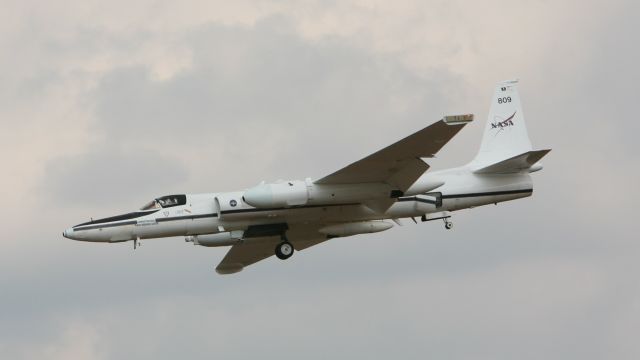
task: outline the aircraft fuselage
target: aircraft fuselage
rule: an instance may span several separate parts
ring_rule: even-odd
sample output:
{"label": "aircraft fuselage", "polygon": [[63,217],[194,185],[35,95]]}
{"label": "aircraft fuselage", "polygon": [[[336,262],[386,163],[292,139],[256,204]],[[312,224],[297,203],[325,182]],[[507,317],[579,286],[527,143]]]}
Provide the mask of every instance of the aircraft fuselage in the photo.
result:
{"label": "aircraft fuselage", "polygon": [[[389,200],[394,202],[384,213],[378,213],[361,201],[368,199],[357,199],[352,197],[342,202],[337,200],[324,204],[313,203],[288,207],[256,208],[246,203],[243,198],[244,191],[220,193],[187,194],[185,204],[138,211],[103,219],[95,220],[77,225],[64,231],[64,237],[76,240],[94,242],[118,242],[142,239],[209,234],[241,230],[245,231],[254,226],[274,224],[291,224],[309,222],[330,224],[334,223],[420,217],[426,214],[444,213],[467,208],[507,201],[529,196],[533,193],[529,174],[491,175],[477,175],[453,169],[428,174],[418,181],[432,181],[439,178],[445,181],[443,186],[425,194],[406,194],[393,199],[388,195]],[[441,205],[435,203],[436,197],[441,197]]]}

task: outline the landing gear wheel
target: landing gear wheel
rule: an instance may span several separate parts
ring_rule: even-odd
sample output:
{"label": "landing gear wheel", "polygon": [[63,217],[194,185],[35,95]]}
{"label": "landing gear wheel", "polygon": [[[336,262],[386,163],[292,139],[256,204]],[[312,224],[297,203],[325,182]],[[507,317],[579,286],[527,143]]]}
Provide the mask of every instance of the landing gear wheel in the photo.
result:
{"label": "landing gear wheel", "polygon": [[289,258],[293,255],[294,251],[294,247],[293,246],[290,242],[286,241],[284,241],[276,246],[275,251],[276,256],[281,260],[285,260]]}
{"label": "landing gear wheel", "polygon": [[445,219],[445,228],[448,230],[452,228],[453,227],[453,223],[450,221]]}

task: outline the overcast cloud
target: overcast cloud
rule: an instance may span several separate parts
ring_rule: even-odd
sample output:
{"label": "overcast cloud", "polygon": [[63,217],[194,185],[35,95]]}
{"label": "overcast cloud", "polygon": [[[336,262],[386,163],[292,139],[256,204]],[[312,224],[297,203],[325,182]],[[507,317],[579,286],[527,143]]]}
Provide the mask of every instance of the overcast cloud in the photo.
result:
{"label": "overcast cloud", "polygon": [[[637,166],[639,124],[635,118],[640,78],[637,19],[640,8],[635,1],[463,1],[343,2],[201,1],[61,1],[48,3],[0,0],[0,147],[3,232],[0,253],[0,357],[10,359],[210,359],[366,358],[529,359],[637,359],[640,355],[640,264],[635,222],[640,176]],[[156,196],[168,193],[238,190],[266,180],[323,176],[451,113],[476,113],[476,121],[450,142],[432,163],[434,169],[457,165],[471,159],[478,147],[494,82],[518,76],[530,135],[536,148],[553,148],[543,171],[534,175],[535,191],[533,198],[455,213],[455,230],[446,232],[440,224],[407,224],[384,233],[334,240],[297,254],[286,262],[271,258],[232,276],[221,277],[213,271],[227,249],[198,248],[177,238],[148,241],[134,253],[130,244],[86,244],[61,237],[62,229],[90,218],[131,211]]]}

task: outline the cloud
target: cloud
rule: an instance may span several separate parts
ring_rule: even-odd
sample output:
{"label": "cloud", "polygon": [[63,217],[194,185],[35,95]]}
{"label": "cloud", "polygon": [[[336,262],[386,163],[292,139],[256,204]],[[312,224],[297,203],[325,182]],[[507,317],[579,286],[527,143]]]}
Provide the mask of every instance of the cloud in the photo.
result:
{"label": "cloud", "polygon": [[99,337],[95,330],[91,325],[80,323],[70,323],[64,328],[59,337],[58,341],[46,345],[38,351],[34,352],[34,348],[27,351],[33,355],[27,357],[41,357],[49,359],[78,359],[97,360],[105,358],[97,347],[99,341]]}
{"label": "cloud", "polygon": [[[147,67],[123,67],[107,73],[91,95],[95,110],[95,120],[91,128],[106,139],[117,138],[119,146],[160,147],[187,162],[209,163],[216,172],[234,168],[245,172],[240,163],[257,169],[246,173],[275,180],[274,176],[299,176],[314,168],[306,164],[310,156],[315,156],[328,172],[345,163],[340,156],[341,150],[363,155],[397,139],[380,136],[390,131],[402,136],[407,130],[400,131],[394,124],[403,124],[403,128],[424,126],[428,124],[421,116],[429,108],[443,108],[447,102],[444,94],[460,80],[444,69],[435,69],[428,77],[416,78],[402,65],[390,59],[351,46],[340,38],[311,42],[299,37],[286,19],[276,17],[267,19],[250,28],[214,25],[205,26],[184,36],[183,46],[188,44],[192,54],[191,66],[166,79],[155,80]],[[383,139],[366,150],[359,150],[371,137],[352,136],[351,129],[359,126],[372,130],[375,138]],[[318,156],[328,152],[337,157]],[[325,175],[315,170],[311,175],[320,176]]]}
{"label": "cloud", "polygon": [[[573,330],[598,317],[597,304],[612,296],[606,285],[608,279],[585,258],[568,263],[564,257],[548,257],[509,263],[492,269],[461,274],[431,274],[427,271],[407,272],[401,277],[368,278],[364,276],[337,278],[312,283],[306,278],[279,277],[269,271],[248,273],[234,279],[212,277],[208,274],[192,274],[189,280],[169,277],[163,287],[170,290],[155,294],[149,291],[162,283],[149,287],[145,281],[163,274],[141,272],[137,279],[146,290],[137,292],[143,297],[111,294],[112,301],[100,301],[97,308],[88,303],[85,308],[69,312],[80,312],[91,327],[76,345],[80,348],[99,350],[108,358],[120,358],[128,354],[140,358],[166,359],[189,353],[191,358],[208,358],[213,351],[233,358],[266,357],[297,358],[301,352],[311,359],[339,356],[385,358],[401,349],[412,349],[404,354],[409,359],[423,358],[424,354],[446,354],[454,358],[477,356],[501,359],[524,353],[527,358],[551,357],[575,353],[575,343],[587,339],[595,340],[604,333],[602,328],[589,328],[577,333]],[[115,283],[102,283],[114,290],[121,288]],[[55,348],[64,348],[64,340],[57,340]],[[46,320],[42,327],[51,327]],[[290,350],[281,353],[283,346]]]}
{"label": "cloud", "polygon": [[[149,196],[156,192],[157,196],[163,191],[169,191],[178,187],[188,176],[188,170],[178,161],[157,152],[136,149],[128,151],[109,146],[92,148],[87,152],[79,155],[62,157],[50,162],[47,169],[45,182],[42,190],[52,197],[53,204],[75,207],[89,206],[94,207],[109,207],[115,204],[129,204],[137,199],[130,198],[133,192],[141,195],[140,190]],[[141,196],[137,201],[144,201]]]}
{"label": "cloud", "polygon": [[[122,4],[72,3],[14,5],[21,10],[0,23],[0,65],[4,70],[0,84],[2,129],[0,145],[4,174],[3,239],[0,260],[3,316],[0,325],[0,351],[10,358],[142,358],[279,357],[333,357],[564,358],[637,358],[638,350],[633,330],[638,325],[637,255],[633,217],[637,195],[632,190],[636,178],[633,109],[637,51],[632,45],[636,3],[621,1],[601,5],[571,1],[522,4],[497,0],[483,5],[411,1],[398,4],[242,2],[222,6],[208,1],[180,4],[140,2],[122,14]],[[476,112],[478,119],[447,146],[433,165],[440,168],[468,160],[477,148],[493,82],[516,74],[523,78],[521,89],[533,144],[555,149],[545,160],[545,171],[535,174],[536,190],[531,199],[455,213],[456,230],[446,232],[439,223],[408,224],[383,233],[332,241],[297,254],[286,262],[271,258],[229,278],[215,275],[213,269],[226,250],[187,246],[179,239],[151,240],[133,254],[130,244],[83,244],[60,238],[60,230],[85,218],[134,209],[152,197],[166,193],[235,190],[266,180],[322,176],[438,119],[443,113]]]}
{"label": "cloud", "polygon": [[[92,142],[80,153],[64,155],[49,162],[40,188],[58,203],[110,206],[119,202],[131,205],[132,196],[140,197],[137,202],[189,184],[211,191],[213,185],[203,179],[214,179],[219,184],[215,190],[231,190],[238,186],[236,180],[225,174],[230,171],[245,179],[240,185],[247,187],[259,181],[287,177],[322,176],[352,160],[348,157],[342,158],[341,153],[363,156],[404,135],[408,124],[418,128],[427,124],[420,116],[430,107],[443,107],[447,103],[444,93],[459,80],[444,69],[434,70],[429,77],[416,78],[402,65],[392,60],[351,46],[342,39],[330,39],[311,42],[300,37],[287,19],[273,16],[251,27],[208,25],[184,35],[182,44],[190,49],[191,65],[168,78],[155,79],[151,68],[143,66],[119,66],[105,74],[82,101],[91,116],[85,131]],[[352,136],[352,129],[359,126],[373,130],[376,136]],[[381,136],[388,132],[397,133],[397,138]],[[403,129],[398,128],[395,123],[403,123]],[[371,138],[381,139],[372,145]]]}

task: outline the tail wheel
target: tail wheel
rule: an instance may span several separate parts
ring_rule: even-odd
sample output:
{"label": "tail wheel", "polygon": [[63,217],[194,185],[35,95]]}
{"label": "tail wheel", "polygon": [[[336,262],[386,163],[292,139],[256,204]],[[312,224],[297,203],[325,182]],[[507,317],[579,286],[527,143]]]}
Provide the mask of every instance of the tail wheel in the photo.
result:
{"label": "tail wheel", "polygon": [[292,256],[294,252],[294,248],[292,244],[288,241],[284,241],[277,245],[275,249],[275,254],[279,259],[284,260],[288,259]]}
{"label": "tail wheel", "polygon": [[453,223],[450,221],[445,221],[445,228],[447,229],[451,229],[453,227]]}

